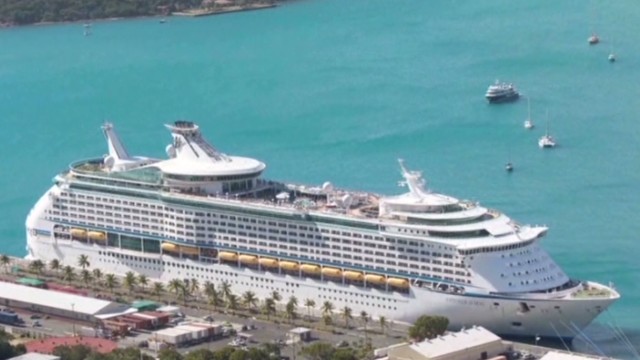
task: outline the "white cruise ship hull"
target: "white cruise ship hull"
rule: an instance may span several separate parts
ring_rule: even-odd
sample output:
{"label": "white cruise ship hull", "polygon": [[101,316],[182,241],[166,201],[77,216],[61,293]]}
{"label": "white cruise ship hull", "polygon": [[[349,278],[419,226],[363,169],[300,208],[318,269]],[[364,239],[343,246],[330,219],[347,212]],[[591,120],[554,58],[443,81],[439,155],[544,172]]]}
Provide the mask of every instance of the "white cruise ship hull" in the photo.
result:
{"label": "white cruise ship hull", "polygon": [[[535,336],[570,339],[578,335],[577,331],[584,328],[616,299],[601,298],[569,299],[542,299],[538,300],[491,297],[445,293],[417,287],[412,287],[409,293],[388,292],[329,281],[324,281],[220,264],[211,264],[185,259],[179,259],[165,255],[152,255],[69,240],[54,240],[51,236],[28,234],[28,247],[29,257],[49,261],[57,258],[65,265],[76,266],[79,255],[87,255],[92,268],[100,268],[103,272],[123,275],[129,271],[145,275],[152,279],[167,283],[173,279],[197,279],[201,284],[207,281],[217,284],[227,281],[235,294],[239,295],[247,291],[252,291],[261,299],[269,297],[274,290],[279,292],[285,301],[291,296],[296,296],[301,304],[307,298],[313,299],[319,308],[324,301],[330,301],[337,311],[348,305],[356,314],[364,310],[375,319],[381,316],[396,322],[412,323],[421,315],[440,315],[449,318],[451,330],[478,325],[483,326],[497,334],[505,336]],[[49,221],[40,221],[38,228],[53,228]],[[528,312],[522,312],[523,301],[528,305]],[[152,260],[158,261],[169,265],[152,264]],[[300,313],[306,313],[306,309],[301,308]]]}

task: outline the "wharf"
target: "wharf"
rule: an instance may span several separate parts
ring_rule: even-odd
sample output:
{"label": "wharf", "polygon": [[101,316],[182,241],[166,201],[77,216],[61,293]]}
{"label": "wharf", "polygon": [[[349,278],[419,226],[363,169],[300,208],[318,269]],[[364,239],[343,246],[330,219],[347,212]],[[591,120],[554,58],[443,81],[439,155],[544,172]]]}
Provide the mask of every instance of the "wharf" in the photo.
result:
{"label": "wharf", "polygon": [[214,9],[192,9],[179,12],[173,12],[172,15],[175,16],[180,16],[195,17],[217,15],[239,12],[248,11],[259,10],[264,9],[273,8],[277,6],[277,4],[250,4],[252,5],[234,6],[230,6]]}

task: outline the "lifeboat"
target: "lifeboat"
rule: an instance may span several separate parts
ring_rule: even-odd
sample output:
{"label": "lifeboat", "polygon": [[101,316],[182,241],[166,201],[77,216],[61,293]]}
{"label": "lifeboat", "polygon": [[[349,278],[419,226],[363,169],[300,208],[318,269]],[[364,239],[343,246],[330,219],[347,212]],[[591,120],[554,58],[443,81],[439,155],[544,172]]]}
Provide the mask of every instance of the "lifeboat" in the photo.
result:
{"label": "lifeboat", "polygon": [[410,284],[408,280],[400,278],[389,278],[387,281],[388,284],[395,287],[399,288],[403,288],[405,289],[410,287]]}
{"label": "lifeboat", "polygon": [[94,231],[89,231],[87,234],[90,239],[100,241],[105,241],[106,239],[106,233],[102,232]]}
{"label": "lifeboat", "polygon": [[289,261],[281,261],[279,264],[281,269],[295,271],[299,269],[299,267],[298,263]]}
{"label": "lifeboat", "polygon": [[179,250],[179,248],[177,245],[170,243],[165,242],[161,244],[161,247],[163,251],[176,252],[180,251]]}
{"label": "lifeboat", "polygon": [[362,281],[364,280],[364,276],[363,273],[355,271],[344,271],[343,275],[344,277],[345,278],[354,281]]}
{"label": "lifeboat", "polygon": [[187,246],[180,246],[179,248],[182,253],[190,255],[199,255],[199,248],[195,247]]}
{"label": "lifeboat", "polygon": [[258,264],[258,260],[257,256],[242,254],[244,255],[239,255],[239,261],[244,264],[252,265],[256,265]]}
{"label": "lifeboat", "polygon": [[386,283],[386,279],[385,277],[381,275],[371,274],[367,274],[366,276],[365,274],[365,279],[367,282],[368,283],[372,284],[383,285]]}
{"label": "lifeboat", "polygon": [[324,267],[321,271],[324,276],[334,277],[338,277],[342,276],[342,272],[341,270],[336,268]]}
{"label": "lifeboat", "polygon": [[278,262],[276,259],[268,258],[260,258],[258,261],[261,266],[271,268],[278,267]]}
{"label": "lifeboat", "polygon": [[302,264],[300,268],[304,273],[316,275],[321,273],[321,269],[320,266],[316,265],[308,264]]}
{"label": "lifeboat", "polygon": [[239,256],[235,253],[231,252],[230,252],[223,251],[219,252],[218,256],[220,260],[229,261],[237,261],[238,257]]}
{"label": "lifeboat", "polygon": [[85,229],[72,228],[70,231],[71,235],[74,237],[82,238],[86,237],[87,233]]}

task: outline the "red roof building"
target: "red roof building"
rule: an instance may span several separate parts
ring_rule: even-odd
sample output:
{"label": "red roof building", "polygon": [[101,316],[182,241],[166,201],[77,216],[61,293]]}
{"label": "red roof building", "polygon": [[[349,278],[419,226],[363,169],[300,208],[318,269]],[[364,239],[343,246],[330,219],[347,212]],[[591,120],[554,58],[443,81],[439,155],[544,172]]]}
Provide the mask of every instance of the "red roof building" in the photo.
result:
{"label": "red roof building", "polygon": [[100,353],[109,353],[118,348],[117,342],[105,339],[89,337],[81,337],[83,336],[73,337],[62,337],[41,339],[35,340],[25,344],[27,352],[35,352],[45,354],[52,354],[56,347],[66,345],[70,346],[79,345],[85,345]]}

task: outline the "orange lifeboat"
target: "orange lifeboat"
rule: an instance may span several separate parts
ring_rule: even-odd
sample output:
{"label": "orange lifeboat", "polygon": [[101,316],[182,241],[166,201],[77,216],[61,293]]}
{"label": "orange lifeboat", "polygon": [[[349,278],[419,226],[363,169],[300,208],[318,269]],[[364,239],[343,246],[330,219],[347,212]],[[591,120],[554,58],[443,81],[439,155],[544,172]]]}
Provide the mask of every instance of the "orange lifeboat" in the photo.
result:
{"label": "orange lifeboat", "polygon": [[299,264],[295,262],[287,261],[280,261],[279,266],[280,264],[280,268],[291,271],[297,271],[299,268]]}
{"label": "orange lifeboat", "polygon": [[300,268],[303,272],[308,274],[317,275],[321,273],[321,270],[320,266],[316,265],[308,264],[302,264]]}
{"label": "orange lifeboat", "polygon": [[242,254],[243,255],[239,255],[239,261],[244,264],[251,265],[256,265],[258,264],[258,260],[257,256]]}
{"label": "orange lifeboat", "polygon": [[410,284],[408,280],[407,279],[397,278],[389,278],[387,281],[388,284],[395,287],[400,288],[406,289],[410,287]]}
{"label": "orange lifeboat", "polygon": [[237,261],[238,257],[237,253],[231,252],[222,251],[220,252],[219,252],[218,256],[220,260],[229,261]]}
{"label": "orange lifeboat", "polygon": [[84,238],[88,235],[87,234],[86,230],[77,228],[73,228],[70,230],[70,234],[74,237],[80,238]]}
{"label": "orange lifeboat", "polygon": [[171,243],[165,242],[161,244],[161,247],[163,251],[173,252],[177,252],[179,251],[179,247],[176,245]]}
{"label": "orange lifeboat", "polygon": [[340,277],[342,276],[342,272],[339,268],[323,267],[321,271],[324,276],[333,277]]}
{"label": "orange lifeboat", "polygon": [[268,258],[260,258],[258,261],[260,265],[264,267],[273,268],[278,267],[278,262],[276,259]]}
{"label": "orange lifeboat", "polygon": [[106,235],[104,232],[94,231],[89,231],[87,234],[90,239],[98,241],[105,241],[106,239]]}
{"label": "orange lifeboat", "polygon": [[365,274],[365,279],[367,282],[368,283],[372,284],[383,285],[386,283],[386,279],[384,276],[375,274],[367,274],[366,276]]}
{"label": "orange lifeboat", "polygon": [[199,255],[199,248],[195,247],[187,246],[179,246],[180,250],[183,254],[194,255]]}
{"label": "orange lifeboat", "polygon": [[344,273],[343,274],[346,279],[354,281],[362,281],[364,280],[364,276],[363,273],[355,271],[344,271]]}

